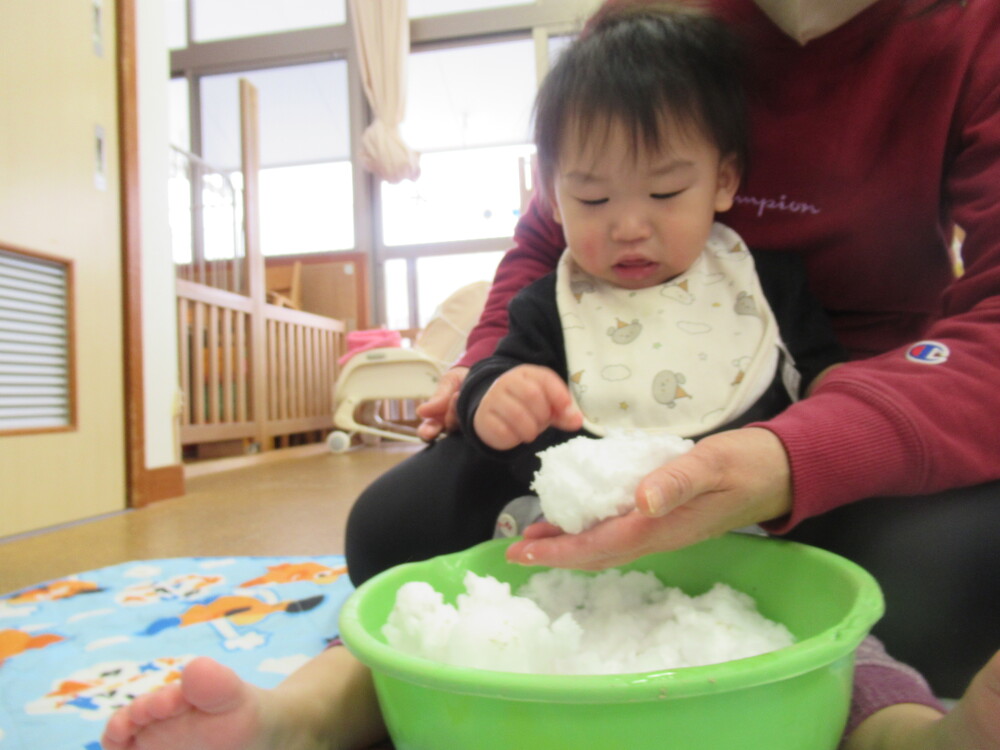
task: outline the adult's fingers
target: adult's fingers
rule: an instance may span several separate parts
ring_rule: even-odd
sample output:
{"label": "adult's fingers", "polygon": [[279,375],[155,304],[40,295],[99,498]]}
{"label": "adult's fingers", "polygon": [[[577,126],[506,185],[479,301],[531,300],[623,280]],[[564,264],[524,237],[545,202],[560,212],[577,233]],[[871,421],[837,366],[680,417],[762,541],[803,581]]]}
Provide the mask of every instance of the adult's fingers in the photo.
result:
{"label": "adult's fingers", "polygon": [[[550,524],[537,524],[539,528],[527,527],[524,539],[513,544],[507,550],[508,561],[525,565],[537,565],[585,570],[598,570],[623,564],[656,550],[652,542],[656,534],[654,527],[663,523],[663,519],[652,519],[634,511],[623,516],[607,520],[586,531],[576,534],[565,533]],[[675,547],[687,545],[679,543]]]}
{"label": "adult's fingers", "polygon": [[724,476],[717,457],[712,453],[693,449],[690,453],[684,454],[655,469],[642,479],[637,489],[635,499],[637,509],[651,517],[660,517],[693,499],[708,492],[717,491]]}
{"label": "adult's fingers", "polygon": [[625,563],[649,553],[678,549],[732,530],[779,517],[791,510],[791,483],[787,456],[779,439],[766,429],[745,428],[712,436],[703,440],[690,452],[657,470],[643,480],[637,493],[637,509],[623,516],[607,520],[579,534],[555,534],[548,528],[532,534],[508,549],[508,560],[522,564],[587,569],[598,569]]}
{"label": "adult's fingers", "polygon": [[438,383],[435,393],[425,402],[417,407],[417,414],[424,420],[418,428],[418,436],[428,442],[432,441],[443,431],[447,432],[454,431],[458,425],[456,405],[458,393],[469,369],[465,367],[454,367],[443,374]]}

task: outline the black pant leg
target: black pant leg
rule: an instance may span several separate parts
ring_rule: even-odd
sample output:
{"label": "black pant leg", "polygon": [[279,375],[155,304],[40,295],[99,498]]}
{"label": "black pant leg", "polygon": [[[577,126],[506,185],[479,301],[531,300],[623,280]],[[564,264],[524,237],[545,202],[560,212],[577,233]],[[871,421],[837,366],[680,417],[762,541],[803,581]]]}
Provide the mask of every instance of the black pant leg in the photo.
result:
{"label": "black pant leg", "polygon": [[881,584],[886,600],[886,615],[873,629],[892,656],[920,670],[940,697],[959,698],[973,676],[1000,647],[1000,481],[921,497],[880,498],[861,501],[804,522],[785,537],[825,548],[851,559],[870,571]]}
{"label": "black pant leg", "polygon": [[404,562],[422,560],[441,554],[462,550],[492,537],[498,513],[510,499],[527,493],[533,470],[534,457],[514,463],[486,458],[459,434],[454,433],[428,446],[382,475],[359,496],[349,515],[346,533],[346,555],[350,579],[357,585],[385,569]]}

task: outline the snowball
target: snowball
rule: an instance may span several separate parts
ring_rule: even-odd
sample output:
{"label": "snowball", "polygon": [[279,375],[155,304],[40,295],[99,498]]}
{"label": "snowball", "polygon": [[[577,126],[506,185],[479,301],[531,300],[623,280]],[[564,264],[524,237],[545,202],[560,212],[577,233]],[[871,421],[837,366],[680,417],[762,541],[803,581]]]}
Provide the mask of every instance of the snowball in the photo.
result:
{"label": "snowball", "polygon": [[547,674],[619,674],[704,665],[753,656],[790,645],[794,639],[784,626],[762,617],[751,597],[720,582],[703,595],[690,597],[678,588],[664,586],[652,572],[609,570],[592,577],[568,570],[551,570],[533,575],[515,597],[507,584],[469,572],[464,579],[467,593],[459,595],[453,607],[426,583],[413,581],[400,587],[395,606],[383,631],[390,645],[406,653],[454,665],[512,672]]}
{"label": "snowball", "polygon": [[547,520],[569,533],[578,533],[591,527],[601,520],[626,513],[635,507],[634,496],[641,479],[656,468],[689,450],[695,444],[690,440],[666,433],[648,433],[640,431],[613,432],[601,439],[578,437],[540,452],[541,466],[534,476],[531,488],[540,497],[542,511]]}

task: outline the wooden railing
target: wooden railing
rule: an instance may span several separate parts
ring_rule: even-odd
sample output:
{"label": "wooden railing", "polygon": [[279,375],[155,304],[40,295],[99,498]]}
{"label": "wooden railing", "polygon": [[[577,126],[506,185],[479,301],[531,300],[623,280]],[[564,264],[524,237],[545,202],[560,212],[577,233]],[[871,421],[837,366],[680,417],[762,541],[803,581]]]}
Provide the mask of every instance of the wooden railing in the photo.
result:
{"label": "wooden railing", "polygon": [[321,316],[271,305],[265,305],[268,393],[266,434],[273,436],[333,428],[333,388],[337,375],[337,360],[344,350],[345,328],[343,322]]}
{"label": "wooden railing", "polygon": [[180,376],[183,401],[181,424],[181,441],[184,445],[246,438],[251,440],[257,435],[251,396],[250,317],[252,306],[249,298],[196,283],[177,279],[177,288]]}
{"label": "wooden railing", "polygon": [[253,298],[178,279],[177,283],[180,377],[184,400],[181,422],[181,441],[183,445],[240,440],[266,451],[284,436],[332,429],[332,390],[337,374],[336,362],[344,348],[344,325],[339,320],[273,306]]}

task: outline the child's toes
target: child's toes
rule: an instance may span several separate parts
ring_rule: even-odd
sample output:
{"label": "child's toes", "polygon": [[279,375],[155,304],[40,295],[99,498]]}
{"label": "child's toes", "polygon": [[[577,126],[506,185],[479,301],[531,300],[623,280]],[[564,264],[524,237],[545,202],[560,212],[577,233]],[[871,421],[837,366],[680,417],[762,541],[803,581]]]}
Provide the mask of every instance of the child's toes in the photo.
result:
{"label": "child's toes", "polygon": [[151,695],[140,695],[133,699],[127,710],[127,716],[133,728],[138,727],[142,727],[148,725],[153,719],[148,710],[148,705],[150,701]]}
{"label": "child's toes", "polygon": [[154,720],[160,721],[172,718],[190,709],[191,705],[184,696],[179,686],[172,685],[161,689],[147,696],[146,709],[150,717]]}
{"label": "child's toes", "polygon": [[125,750],[135,731],[134,726],[131,721],[129,708],[118,710],[109,720],[104,731],[101,742],[103,750]]}

